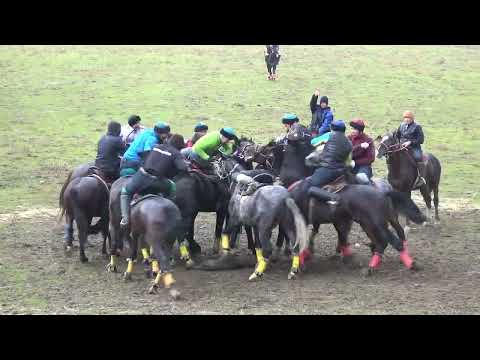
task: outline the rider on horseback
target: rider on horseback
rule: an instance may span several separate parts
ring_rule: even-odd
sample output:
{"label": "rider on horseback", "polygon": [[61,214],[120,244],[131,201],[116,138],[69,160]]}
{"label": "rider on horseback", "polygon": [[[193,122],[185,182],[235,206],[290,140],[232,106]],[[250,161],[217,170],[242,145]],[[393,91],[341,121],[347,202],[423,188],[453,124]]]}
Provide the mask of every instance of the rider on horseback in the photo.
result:
{"label": "rider on horseback", "polygon": [[294,142],[295,140],[302,141],[307,139],[309,140],[311,136],[307,128],[299,123],[299,119],[297,115],[293,113],[285,113],[282,119],[282,123],[284,124],[286,130],[286,134],[278,137],[276,140],[276,144],[287,144],[289,140]]}
{"label": "rider on horseback", "polygon": [[232,141],[239,142],[234,129],[226,127],[217,132],[210,133],[202,137],[194,144],[192,148],[188,148],[183,151],[183,154],[187,160],[194,162],[203,170],[207,171],[213,169],[209,161],[214,154],[218,151],[225,155],[231,155],[234,150]]}
{"label": "rider on horseback", "polygon": [[419,187],[425,184],[426,170],[426,166],[423,160],[423,155],[421,146],[424,142],[424,134],[421,125],[415,122],[413,111],[405,111],[403,115],[404,120],[397,130],[396,135],[403,147],[407,148],[415,160],[419,174],[417,181],[414,186],[414,188]]}
{"label": "rider on horseback", "polygon": [[158,144],[153,147],[146,159],[143,165],[139,170],[122,189],[121,194],[121,210],[122,218],[120,224],[123,228],[129,225],[130,202],[134,194],[147,192],[152,193],[161,193],[172,199],[175,197],[175,183],[171,180],[178,172],[187,171],[187,167],[180,151],[184,146],[184,138],[177,134],[172,136],[167,144]]}
{"label": "rider on horseback", "polygon": [[194,133],[191,139],[188,139],[186,146],[187,148],[191,148],[200,138],[207,134],[208,130],[208,125],[202,122],[200,122],[195,126],[194,131]]}
{"label": "rider on horseback", "polygon": [[156,144],[165,142],[170,136],[170,126],[163,122],[158,122],[153,129],[146,130],[136,137],[136,138],[125,153],[122,159],[121,164],[120,176],[132,175],[137,172],[140,167],[142,162],[145,160],[146,156],[153,148]]}
{"label": "rider on horseback", "polygon": [[372,165],[375,159],[375,147],[372,139],[368,135],[364,133],[365,123],[362,119],[355,119],[350,122],[350,126],[353,128],[348,138],[352,143],[353,148],[352,151],[352,158],[355,163],[352,172],[355,174],[362,173],[366,175],[369,179],[373,176]]}
{"label": "rider on horseback", "polygon": [[145,127],[140,124],[141,120],[140,116],[136,115],[131,115],[128,119],[128,125],[122,128],[122,133],[121,131],[122,138],[127,148],[132,144],[136,137],[140,135],[145,129]]}
{"label": "rider on horseback", "polygon": [[124,144],[120,135],[121,131],[121,124],[112,120],[108,125],[107,134],[100,139],[98,143],[97,156],[94,165],[100,169],[104,177],[105,182],[110,183],[114,182],[119,176],[120,158],[125,150]]}
{"label": "rider on horseback", "polygon": [[330,107],[328,105],[329,100],[327,96],[320,96],[319,90],[316,90],[310,101],[310,106],[312,114],[312,121],[310,125],[310,130],[313,136],[320,136],[330,131],[330,125],[334,118],[333,114]]}
{"label": "rider on horseback", "polygon": [[310,184],[316,188],[310,189],[314,192],[310,193],[320,199],[330,200],[329,203],[333,205],[336,204],[335,197],[334,195],[323,191],[320,188],[344,174],[347,166],[346,163],[351,154],[352,149],[352,145],[348,138],[345,135],[346,126],[342,120],[336,120],[331,123],[330,127],[332,132],[323,150],[319,155],[318,167],[315,171],[310,180]]}
{"label": "rider on horseback", "polygon": [[265,56],[265,61],[267,66],[268,74],[268,80],[275,80],[277,76],[276,75],[276,67],[278,64],[281,56],[279,52],[279,45],[266,45]]}

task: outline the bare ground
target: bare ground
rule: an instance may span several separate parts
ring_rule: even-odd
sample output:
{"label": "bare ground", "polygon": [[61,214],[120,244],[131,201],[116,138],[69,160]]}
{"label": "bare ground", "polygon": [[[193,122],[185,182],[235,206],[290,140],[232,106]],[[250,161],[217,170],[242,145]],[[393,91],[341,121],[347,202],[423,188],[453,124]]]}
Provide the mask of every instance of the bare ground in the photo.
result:
{"label": "bare ground", "polygon": [[[46,210],[36,213],[36,217],[9,216],[0,225],[0,314],[36,313],[59,314],[479,314],[478,289],[480,284],[479,209],[452,206],[441,211],[442,221],[439,226],[416,226],[409,235],[411,253],[424,268],[418,272],[407,271],[399,262],[398,255],[391,247],[387,249],[381,269],[371,277],[364,277],[359,268],[332,259],[336,242],[336,233],[331,225],[323,226],[316,242],[316,253],[313,261],[297,280],[287,281],[287,275],[290,263],[286,258],[272,266],[261,281],[250,283],[248,277],[254,268],[211,272],[188,270],[179,261],[174,272],[182,299],[174,302],[164,289],[156,295],[149,295],[147,291],[150,281],[145,278],[141,265],[137,265],[132,282],[123,282],[121,273],[115,274],[107,273],[103,268],[108,261],[100,255],[101,236],[90,236],[94,248],[87,248],[88,264],[79,263],[77,247],[70,258],[64,253],[62,239],[62,226],[55,222],[54,212]],[[204,249],[211,248],[213,231],[213,216],[203,213],[197,220],[196,237]],[[366,267],[369,259],[369,251],[365,245],[354,249],[357,262]],[[350,239],[352,243],[366,244],[367,238],[355,224]],[[240,254],[246,258],[246,240],[242,237]],[[119,270],[124,271],[127,265],[122,262]]]}

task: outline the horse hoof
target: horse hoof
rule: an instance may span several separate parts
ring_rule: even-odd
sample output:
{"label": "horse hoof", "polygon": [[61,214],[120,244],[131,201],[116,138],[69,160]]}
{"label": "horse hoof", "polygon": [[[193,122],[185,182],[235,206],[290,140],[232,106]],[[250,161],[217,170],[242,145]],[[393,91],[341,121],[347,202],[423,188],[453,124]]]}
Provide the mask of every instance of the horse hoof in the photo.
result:
{"label": "horse hoof", "polygon": [[148,293],[151,294],[156,294],[158,291],[158,286],[155,284],[154,284],[149,288]]}
{"label": "horse hoof", "polygon": [[169,292],[170,296],[175,300],[179,300],[181,296],[181,292],[175,289],[170,289]]}
{"label": "horse hoof", "polygon": [[288,274],[288,280],[295,280],[297,277],[297,273],[292,271]]}
{"label": "horse hoof", "polygon": [[186,269],[188,270],[192,268],[195,264],[193,260],[191,259],[190,259],[186,261]]}
{"label": "horse hoof", "polygon": [[373,275],[375,271],[375,269],[370,267],[366,268],[363,268],[361,272],[364,277],[369,277]]}
{"label": "horse hoof", "polygon": [[110,264],[110,263],[105,266],[107,272],[114,273],[118,272],[117,271],[117,267],[116,265],[112,265],[113,264]]}
{"label": "horse hoof", "polygon": [[263,274],[262,274],[255,272],[254,273],[250,275],[249,280],[250,281],[255,281],[260,280]]}
{"label": "horse hoof", "polygon": [[127,272],[125,272],[123,276],[124,281],[128,281],[132,280],[132,274]]}
{"label": "horse hoof", "polygon": [[413,271],[413,272],[417,271],[421,271],[423,269],[421,265],[417,264],[419,263],[415,261],[412,264],[412,265],[409,270]]}

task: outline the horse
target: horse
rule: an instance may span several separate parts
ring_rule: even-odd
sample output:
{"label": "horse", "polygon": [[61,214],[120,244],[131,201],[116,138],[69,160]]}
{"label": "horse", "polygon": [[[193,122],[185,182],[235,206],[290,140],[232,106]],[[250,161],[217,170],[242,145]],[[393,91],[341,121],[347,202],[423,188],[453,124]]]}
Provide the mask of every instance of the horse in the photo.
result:
{"label": "horse", "polygon": [[[385,156],[387,160],[388,170],[388,180],[395,190],[406,193],[410,198],[412,190],[418,190],[413,188],[417,178],[418,172],[415,160],[407,148],[402,146],[396,136],[396,130],[381,137],[376,137],[379,143],[379,147],[377,157],[380,159]],[[433,199],[435,210],[435,220],[440,221],[438,212],[439,198],[438,193],[441,174],[441,165],[439,160],[431,153],[426,153],[423,157],[427,159],[426,170],[425,184],[419,188],[426,205],[426,213],[427,219],[431,219],[431,194],[433,190],[434,197]],[[409,222],[407,218],[407,227]]]}
{"label": "horse", "polygon": [[96,174],[84,177],[77,177],[69,182],[62,191],[59,201],[60,213],[60,219],[65,215],[67,224],[66,227],[65,247],[67,251],[71,251],[73,238],[73,221],[76,222],[79,234],[80,252],[80,261],[83,263],[89,261],[85,254],[85,247],[87,240],[90,225],[93,217],[100,217],[98,224],[103,236],[102,254],[106,256],[106,243],[107,237],[110,239],[108,228],[109,218],[108,208],[109,194],[109,188],[103,179]]}
{"label": "horse", "polygon": [[[68,173],[67,178],[61,188],[59,198],[60,206],[63,202],[64,194],[67,187],[70,182],[77,178],[88,176],[92,171],[93,168],[99,176],[102,176],[100,169],[95,167],[95,163],[96,162],[93,161],[80,165]],[[89,225],[88,235],[97,234],[101,229],[101,224],[97,222],[95,225]],[[65,233],[64,238],[65,240],[73,238],[73,229],[66,223],[64,230]]]}
{"label": "horse", "polygon": [[[387,221],[387,226],[380,231],[385,239],[398,249],[401,249],[395,239],[389,235],[388,222],[393,226],[399,238],[403,241],[403,245],[406,245],[406,235],[403,229],[398,222],[398,212],[405,214],[413,221],[417,223],[424,219],[418,208],[412,201],[401,194],[397,192],[392,192],[388,189],[380,192],[378,189],[384,187],[379,185],[375,187],[364,185],[355,185],[352,190],[364,189],[361,187],[367,187],[368,190],[360,192],[359,196],[351,195],[357,210],[364,208],[366,204],[371,204],[361,196],[371,197],[371,201],[376,201],[378,204],[372,207],[372,211],[366,212],[365,215],[368,215],[368,220],[361,220],[365,223],[364,230],[371,228],[370,224],[375,224],[378,220],[383,225]],[[351,227],[352,221],[360,221],[360,219],[354,211],[340,211],[333,216],[320,217],[315,221],[311,221],[313,228],[309,242],[309,251],[304,254],[308,260],[313,249],[314,239],[321,223],[333,223],[338,233],[338,241],[337,252],[341,253],[344,257],[352,255],[349,247],[345,245],[347,242],[347,237]],[[287,151],[290,145],[287,145],[287,149],[282,153],[283,161],[280,167],[280,181],[284,175],[284,178],[288,184],[295,176],[295,172],[289,171],[290,167],[285,167],[283,163],[294,164],[300,164],[306,168],[303,153],[292,151]],[[377,247],[376,243],[382,244],[381,240],[376,240],[378,231],[366,230],[366,232],[372,242],[370,246],[373,254]],[[283,229],[280,227],[277,242],[277,254],[283,244],[284,236]],[[308,215],[303,203],[299,200],[298,206],[304,209],[304,214],[307,220],[309,220]],[[297,174],[297,181],[303,179],[307,169],[305,169],[299,174]],[[387,202],[389,210],[384,212],[385,201]],[[275,147],[270,147],[271,152],[279,152]],[[352,177],[349,182],[355,183]],[[383,251],[380,245],[377,250]],[[377,197],[369,192],[377,193]],[[349,197],[344,205],[348,205]],[[295,187],[290,184],[290,189]],[[286,253],[289,253],[287,246]]]}
{"label": "horse", "polygon": [[152,267],[156,276],[149,290],[150,294],[156,293],[161,280],[166,289],[170,289],[170,293],[175,299],[180,296],[180,292],[172,287],[175,281],[171,272],[171,266],[170,262],[172,246],[176,239],[176,232],[181,219],[180,209],[170,200],[158,195],[148,195],[132,205],[131,214],[131,221],[130,225],[131,237],[130,255],[127,259],[128,266],[124,274],[124,280],[131,280],[134,264],[137,258],[138,246],[139,242],[142,248],[150,246],[152,253]]}
{"label": "horse", "polygon": [[273,251],[270,240],[273,229],[277,226],[282,226],[290,239],[296,239],[293,260],[288,279],[294,279],[299,269],[299,253],[307,249],[307,227],[300,211],[286,189],[278,185],[273,185],[273,176],[266,174],[270,181],[255,191],[252,195],[246,196],[242,193],[242,188],[245,184],[241,184],[241,179],[249,179],[245,175],[257,178],[265,175],[265,171],[259,170],[243,171],[233,158],[224,160],[224,168],[228,175],[232,179],[230,188],[232,192],[228,207],[229,215],[223,236],[228,236],[237,231],[242,225],[254,229],[255,239],[255,248],[257,259],[257,266],[249,278],[250,281],[260,278],[266,270],[268,259]]}
{"label": "horse", "polygon": [[276,80],[276,67],[278,66],[280,59],[281,56],[275,51],[270,51],[272,52],[266,54],[265,57],[265,61],[267,66],[267,70],[269,74],[268,79],[269,80]]}

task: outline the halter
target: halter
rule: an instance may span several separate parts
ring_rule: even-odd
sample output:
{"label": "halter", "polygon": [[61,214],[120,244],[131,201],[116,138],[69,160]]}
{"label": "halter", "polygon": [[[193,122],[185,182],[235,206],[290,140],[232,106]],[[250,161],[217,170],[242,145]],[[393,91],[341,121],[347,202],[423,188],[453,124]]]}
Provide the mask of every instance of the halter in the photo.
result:
{"label": "halter", "polygon": [[211,163],[214,167],[216,173],[220,180],[225,180],[230,178],[231,176],[240,165],[241,164],[236,163],[230,172],[227,173],[227,172],[225,168],[225,164],[224,160],[217,160]]}
{"label": "halter", "polygon": [[383,141],[379,143],[381,147],[382,145],[385,149],[385,154],[388,160],[391,154],[403,151],[405,151],[411,160],[415,163],[417,162],[415,160],[408,150],[408,148],[403,146],[398,141],[394,144],[388,146],[383,143]]}

